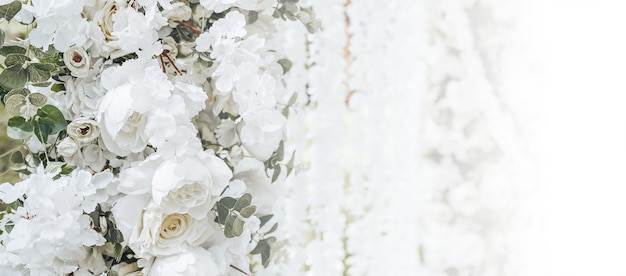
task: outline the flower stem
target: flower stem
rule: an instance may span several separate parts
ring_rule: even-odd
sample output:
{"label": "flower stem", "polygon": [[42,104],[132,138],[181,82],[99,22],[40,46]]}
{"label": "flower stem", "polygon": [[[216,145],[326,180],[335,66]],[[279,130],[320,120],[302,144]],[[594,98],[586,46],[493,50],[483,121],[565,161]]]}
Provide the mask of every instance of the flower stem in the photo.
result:
{"label": "flower stem", "polygon": [[183,21],[177,20],[178,21],[174,21],[182,26],[187,28],[193,32],[198,35],[202,33],[201,30],[194,26],[188,23]]}

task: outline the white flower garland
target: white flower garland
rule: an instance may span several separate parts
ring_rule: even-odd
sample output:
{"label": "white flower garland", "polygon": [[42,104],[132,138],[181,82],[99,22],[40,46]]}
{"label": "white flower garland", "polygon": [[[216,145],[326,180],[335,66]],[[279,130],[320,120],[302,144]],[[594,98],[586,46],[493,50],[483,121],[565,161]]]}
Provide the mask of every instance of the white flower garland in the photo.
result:
{"label": "white flower garland", "polygon": [[[280,244],[272,233],[278,228],[274,218],[276,188],[294,170],[294,156],[284,145],[287,116],[296,109],[296,100],[287,74],[292,65],[274,39],[276,19],[300,21],[309,32],[315,32],[320,26],[312,11],[291,1],[222,1],[121,0],[35,1],[1,1],[0,10],[4,20],[16,20],[31,27],[24,40],[8,42],[0,48],[4,68],[0,74],[1,97],[10,115],[8,133],[12,138],[23,139],[26,147],[15,152],[11,158],[22,177],[21,183],[0,185],[0,200],[8,205],[0,220],[0,270],[7,275],[51,275],[62,274],[85,275],[251,275],[250,268],[268,266]],[[2,29],[2,43],[7,32]]]}

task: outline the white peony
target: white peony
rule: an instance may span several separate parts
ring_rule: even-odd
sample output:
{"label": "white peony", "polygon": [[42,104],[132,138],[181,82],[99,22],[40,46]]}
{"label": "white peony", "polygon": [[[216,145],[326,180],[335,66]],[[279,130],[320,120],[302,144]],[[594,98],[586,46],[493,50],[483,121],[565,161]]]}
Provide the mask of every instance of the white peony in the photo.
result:
{"label": "white peony", "polygon": [[166,213],[187,213],[193,217],[199,219],[206,217],[221,193],[228,184],[232,176],[232,172],[224,162],[211,153],[205,152],[201,152],[194,156],[167,160],[160,165],[156,170],[152,181],[152,194],[154,202]]}
{"label": "white peony", "polygon": [[217,265],[212,254],[203,248],[199,247],[192,248],[186,248],[180,253],[175,255],[164,257],[157,257],[149,270],[148,275],[161,275],[184,276],[209,276],[220,275]]}

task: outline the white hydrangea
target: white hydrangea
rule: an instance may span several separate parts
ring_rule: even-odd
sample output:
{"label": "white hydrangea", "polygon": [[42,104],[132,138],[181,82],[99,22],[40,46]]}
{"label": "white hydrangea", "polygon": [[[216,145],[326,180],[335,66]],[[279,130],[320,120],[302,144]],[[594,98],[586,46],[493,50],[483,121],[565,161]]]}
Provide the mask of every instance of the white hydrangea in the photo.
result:
{"label": "white hydrangea", "polygon": [[68,274],[76,270],[80,261],[87,257],[86,246],[104,245],[105,239],[91,228],[90,218],[84,212],[92,212],[98,203],[106,201],[109,197],[101,191],[113,180],[113,175],[108,171],[94,175],[89,172],[78,170],[67,176],[62,176],[55,181],[54,177],[60,171],[46,172],[41,165],[30,177],[14,186],[7,183],[0,185],[0,200],[6,203],[11,203],[15,201],[17,195],[23,193],[24,199],[23,206],[17,208],[14,213],[5,215],[13,225],[13,229],[3,239],[6,250],[4,254],[9,254],[12,267],[22,267],[29,270],[32,275]]}

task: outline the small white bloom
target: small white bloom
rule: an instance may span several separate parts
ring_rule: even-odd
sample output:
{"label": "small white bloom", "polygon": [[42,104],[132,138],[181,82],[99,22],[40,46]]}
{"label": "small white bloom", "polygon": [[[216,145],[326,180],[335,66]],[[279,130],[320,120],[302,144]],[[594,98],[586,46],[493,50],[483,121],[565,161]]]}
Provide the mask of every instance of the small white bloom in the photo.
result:
{"label": "small white bloom", "polygon": [[88,143],[98,138],[100,134],[100,128],[98,124],[95,120],[88,118],[82,117],[76,119],[70,123],[67,127],[67,132],[69,136],[73,138],[82,143]]}
{"label": "small white bloom", "polygon": [[220,272],[212,254],[203,248],[199,247],[192,248],[186,248],[180,253],[175,255],[164,257],[157,257],[147,275],[168,275],[191,276],[213,276],[220,275]]}
{"label": "small white bloom", "polygon": [[263,161],[267,160],[278,147],[280,142],[283,138],[283,130],[286,120],[278,111],[267,109],[256,109],[250,111],[243,115],[243,120],[239,125],[240,133],[239,135],[242,143],[245,149],[256,158]]}
{"label": "small white bloom", "polygon": [[64,62],[67,67],[71,72],[72,76],[76,77],[81,78],[87,77],[90,68],[91,62],[90,56],[88,54],[82,47],[72,46],[65,52],[63,58],[64,58]]}
{"label": "small white bloom", "polygon": [[177,2],[172,5],[172,9],[164,13],[163,16],[167,18],[171,21],[186,21],[190,19],[192,14],[192,11],[188,4],[181,2]]}
{"label": "small white bloom", "polygon": [[60,155],[67,158],[67,157],[71,157],[78,151],[79,145],[80,147],[79,142],[75,139],[71,137],[66,137],[58,144],[56,148],[59,155]]}

